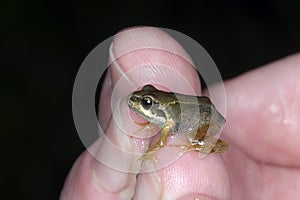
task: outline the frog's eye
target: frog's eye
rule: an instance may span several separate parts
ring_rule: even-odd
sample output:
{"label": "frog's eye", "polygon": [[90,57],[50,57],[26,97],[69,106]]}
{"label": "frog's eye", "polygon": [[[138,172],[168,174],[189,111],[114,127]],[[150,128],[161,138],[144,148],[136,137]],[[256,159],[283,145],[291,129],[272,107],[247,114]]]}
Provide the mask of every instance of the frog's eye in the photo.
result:
{"label": "frog's eye", "polygon": [[143,97],[142,100],[142,104],[143,108],[148,109],[150,109],[153,103],[153,100],[149,97]]}

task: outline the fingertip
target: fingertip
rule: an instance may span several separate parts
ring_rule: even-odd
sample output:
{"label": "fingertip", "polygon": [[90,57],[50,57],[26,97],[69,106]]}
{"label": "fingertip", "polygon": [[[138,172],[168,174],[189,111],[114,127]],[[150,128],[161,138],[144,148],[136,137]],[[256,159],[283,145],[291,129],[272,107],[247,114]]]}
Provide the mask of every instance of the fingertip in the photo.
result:
{"label": "fingertip", "polygon": [[[140,175],[137,182],[141,184],[137,188],[139,191],[135,193],[142,195],[142,194],[146,194],[150,191],[152,197],[164,199],[182,199],[190,197],[196,198],[201,197],[200,199],[230,199],[231,195],[230,181],[225,162],[219,154],[211,154],[200,160],[198,153],[194,152],[185,153],[180,159],[179,159],[165,167],[152,172],[145,173]],[[167,156],[162,153],[157,156],[159,160],[166,159],[159,156]],[[161,151],[166,151],[166,149],[161,149]]]}
{"label": "fingertip", "polygon": [[184,58],[191,63],[193,63],[192,59],[183,47],[177,41],[161,28],[153,27],[148,27],[132,27],[122,30],[114,36],[114,40],[113,40],[115,55],[120,56],[125,54],[134,50],[143,49],[147,48],[148,49],[159,49],[175,53]]}
{"label": "fingertip", "polygon": [[164,183],[164,190],[173,195],[174,199],[181,197],[188,194],[195,194],[200,193],[205,196],[211,197],[217,199],[230,199],[230,183],[228,173],[223,158],[218,154],[210,154],[203,158],[199,160],[199,153],[195,152],[191,152],[183,154],[183,156],[170,166],[159,171],[159,175]]}
{"label": "fingertip", "polygon": [[152,27],[135,27],[119,32],[114,38],[111,53],[111,64],[113,85],[114,83],[115,86],[120,79],[126,79],[129,83],[126,85],[133,85],[133,89],[146,84],[152,84],[157,83],[170,89],[177,92],[194,94],[199,92],[201,88],[198,75],[193,65],[192,59],[180,44],[172,37],[161,29]]}

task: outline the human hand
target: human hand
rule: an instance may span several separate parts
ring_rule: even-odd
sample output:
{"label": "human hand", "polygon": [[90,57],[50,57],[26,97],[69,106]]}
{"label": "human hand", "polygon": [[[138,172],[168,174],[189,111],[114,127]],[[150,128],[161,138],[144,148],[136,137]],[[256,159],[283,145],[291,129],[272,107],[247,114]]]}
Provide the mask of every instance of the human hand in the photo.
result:
{"label": "human hand", "polygon": [[300,139],[300,80],[298,77],[300,73],[300,54],[296,54],[272,63],[228,81],[225,84],[227,99],[227,123],[224,132],[230,143],[231,149],[228,153],[224,155],[231,183],[231,192],[232,199],[299,199],[300,195],[300,162],[299,155],[300,151],[299,147]]}
{"label": "human hand", "polygon": [[[75,163],[68,177],[61,195],[61,199],[192,199],[196,198],[205,199],[276,199],[280,197],[286,199],[294,199],[299,196],[300,180],[299,166],[300,161],[295,157],[300,153],[296,144],[300,142],[299,131],[299,112],[300,108],[297,100],[300,96],[300,87],[296,77],[299,72],[300,56],[294,56],[241,76],[225,83],[227,95],[227,121],[223,136],[230,142],[230,149],[225,155],[211,154],[202,159],[198,159],[198,152],[188,152],[175,162],[168,166],[151,173],[129,173],[111,168],[98,161],[88,152],[84,152]],[[129,53],[121,57],[118,62],[123,72],[127,73],[135,66],[139,66],[139,64],[156,63],[172,66],[174,71],[185,76],[196,92],[200,96],[200,83],[196,71],[183,59],[175,55],[155,49],[147,49]],[[106,105],[110,100],[112,89],[123,74],[118,70],[112,67],[105,80],[101,97],[99,119],[100,123],[106,131],[106,135],[116,145],[133,151],[142,152],[147,148],[144,142],[129,137],[120,132],[111,116],[110,105]],[[155,45],[177,52],[187,58],[186,52],[169,36],[158,29],[152,28],[137,28],[118,35],[114,40],[114,51],[118,56],[136,46],[144,47],[144,43],[156,43]],[[178,88],[178,92],[185,93],[184,88],[174,79],[175,73],[165,77],[164,68],[151,66],[144,69],[144,73],[154,74],[157,83],[163,82]],[[110,151],[109,156],[117,158],[118,164],[127,167],[129,172],[133,171],[140,166],[133,166],[134,158],[125,158],[118,152]],[[134,132],[137,128],[133,122],[124,125],[127,130]],[[166,155],[161,153],[168,148],[163,148],[157,155],[162,161]],[[92,148],[100,154],[104,153],[96,143]],[[132,77],[136,83],[141,82],[144,76]],[[129,112],[121,112],[121,118],[125,119]]]}

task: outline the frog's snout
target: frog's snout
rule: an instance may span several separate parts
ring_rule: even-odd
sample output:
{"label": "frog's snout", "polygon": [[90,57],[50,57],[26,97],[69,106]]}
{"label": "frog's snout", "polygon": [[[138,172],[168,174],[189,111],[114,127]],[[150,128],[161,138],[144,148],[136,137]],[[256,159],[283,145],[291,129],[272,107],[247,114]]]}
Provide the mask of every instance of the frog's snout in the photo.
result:
{"label": "frog's snout", "polygon": [[131,94],[128,98],[128,102],[130,103],[131,102],[137,102],[138,100],[138,98],[136,96],[132,95]]}
{"label": "frog's snout", "polygon": [[129,95],[127,99],[127,103],[130,108],[133,108],[136,103],[138,102],[138,98],[137,97],[133,95]]}

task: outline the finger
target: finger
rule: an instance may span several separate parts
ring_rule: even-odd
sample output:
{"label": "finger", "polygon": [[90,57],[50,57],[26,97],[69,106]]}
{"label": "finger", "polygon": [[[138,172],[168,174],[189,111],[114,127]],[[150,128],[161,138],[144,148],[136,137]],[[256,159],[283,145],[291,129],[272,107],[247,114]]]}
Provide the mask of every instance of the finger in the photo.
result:
{"label": "finger", "polygon": [[[173,91],[183,93],[200,94],[200,86],[196,71],[192,66],[188,56],[176,41],[163,32],[158,29],[150,28],[137,28],[121,33],[115,38],[113,51],[117,58],[117,62],[112,62],[111,75],[107,80],[112,82],[112,102],[115,92],[115,88],[123,89],[129,87],[127,82],[121,81],[129,79],[123,77],[124,72],[130,74],[129,78],[136,86],[143,85],[150,83],[156,84],[159,83],[158,88],[164,89],[168,88]],[[99,162],[94,159],[89,153],[85,153],[78,159],[71,172],[61,195],[62,199],[92,199],[102,197],[105,199],[111,199],[123,197],[130,198],[134,192],[136,173],[126,173],[131,171],[136,172],[135,155],[129,152],[140,152],[144,151],[146,147],[144,142],[140,140],[135,140],[124,134],[124,130],[129,131],[133,131],[137,128],[128,117],[128,109],[124,103],[119,106],[119,114],[113,115],[107,128],[106,135],[98,140],[89,150],[102,162]],[[174,183],[183,181],[188,173],[190,183],[197,183],[202,177],[205,169],[214,168],[213,163],[224,169],[220,162],[206,162],[203,160],[196,160],[203,166],[202,170],[189,170],[177,171],[173,168],[178,174],[178,178],[182,174],[183,179],[176,178],[172,184],[168,181],[172,177],[162,171],[158,175],[158,180],[163,180],[160,185],[163,188],[172,188]],[[178,197],[189,194],[189,189],[183,191],[179,189],[181,186],[173,190],[164,190],[159,191],[155,190],[156,186],[155,181],[143,187],[138,188],[136,193],[142,194],[147,191],[155,191],[166,196]],[[202,187],[192,187],[191,193],[198,192],[204,195],[212,195],[211,191],[217,191],[219,187],[217,184],[211,184],[212,187],[204,187],[201,183]],[[189,167],[183,164],[196,159],[195,153],[187,154],[186,161],[177,163],[173,165],[183,169]],[[218,173],[225,174],[225,170],[218,170],[217,173],[207,173],[206,181],[200,182],[204,184],[209,184]],[[135,47],[146,47],[145,43],[149,45],[155,45],[150,49],[142,49],[136,50]],[[138,181],[146,180],[148,176],[157,174],[155,173],[147,173]],[[171,51],[162,51],[161,46]],[[222,192],[228,192],[228,187],[223,187],[227,189]],[[135,49],[132,53],[129,47]],[[161,160],[168,158],[162,156]],[[102,117],[100,111],[98,116]],[[194,174],[192,172],[203,172]],[[145,64],[141,68],[141,63]]]}
{"label": "finger", "polygon": [[295,197],[299,197],[300,193],[299,189],[296,189],[300,187],[300,172],[299,168],[291,167],[284,167],[277,165],[271,164],[267,164],[264,162],[258,162],[250,157],[242,151],[233,145],[231,145],[229,151],[223,156],[226,162],[231,184],[231,199],[275,199],[283,195],[287,199],[298,199]]}
{"label": "finger", "polygon": [[[135,186],[136,173],[139,167],[135,161],[138,159],[137,155],[130,152],[140,152],[140,149],[134,149],[138,146],[134,142],[138,143],[138,141],[132,140],[125,134],[123,129],[120,128],[115,119],[111,119],[106,127],[106,134],[102,136],[79,157],[73,167],[67,179],[61,194],[61,199],[107,199],[128,199],[132,198]],[[127,113],[127,110],[120,110],[118,116],[122,113]],[[117,119],[121,119],[126,117],[119,116]],[[125,108],[125,105],[122,105],[121,108]],[[98,114],[101,116],[102,112]]]}
{"label": "finger", "polygon": [[[155,172],[142,174],[138,176],[137,187],[135,197],[134,199],[142,199],[146,197],[150,199],[222,199],[230,199],[230,185],[228,176],[223,159],[218,155],[211,155],[207,156],[203,159],[199,159],[199,155],[195,152],[191,152],[185,154],[174,163]],[[161,149],[161,154],[164,154],[165,149]],[[167,159],[167,154],[164,158],[162,155],[162,158]]]}
{"label": "finger", "polygon": [[191,59],[182,47],[176,41],[161,30],[155,28],[146,27],[142,28],[138,28],[126,30],[116,35],[114,42],[114,46],[113,50],[114,58],[112,62],[112,77],[113,85],[117,86],[117,82],[125,76],[135,86],[142,86],[146,84],[159,84],[158,88],[168,87],[164,89],[175,89],[180,93],[187,93],[187,92],[200,94],[201,88],[197,73],[192,63]]}
{"label": "finger", "polygon": [[[132,81],[137,88],[147,84],[152,84],[163,90],[171,90],[175,92],[196,95],[200,95],[200,85],[198,76],[193,66],[191,66],[191,62],[186,61],[190,59],[188,55],[176,41],[164,32],[158,29],[145,27],[128,30],[115,37],[114,44],[114,51],[117,58],[117,67],[112,67],[112,79],[113,85],[117,86],[122,78],[124,72],[128,75],[128,79]],[[228,199],[229,193],[229,184],[226,171],[223,164],[221,157],[217,155],[209,156],[205,159],[200,160],[196,152],[190,152],[185,155],[175,163],[162,170],[150,173],[146,173],[138,176],[138,182],[135,194],[136,199],[146,198],[155,199],[159,197],[164,197],[171,199],[190,196],[199,197],[207,195],[215,198]],[[167,160],[170,155],[163,153],[168,150],[165,148],[159,151],[157,155],[159,161]]]}
{"label": "finger", "polygon": [[111,119],[112,114],[111,105],[112,88],[111,81],[111,71],[108,69],[104,79],[99,100],[98,114],[98,118],[100,125],[103,130],[106,130]]}
{"label": "finger", "polygon": [[300,96],[300,83],[299,79],[300,69],[300,53],[278,61],[240,76],[232,80],[226,82],[227,102],[227,122],[224,130],[225,134],[230,140],[234,144],[244,150],[250,156],[261,161],[277,164],[292,166],[300,166],[299,154],[300,152],[299,146],[300,142],[299,132],[300,134],[300,106],[299,102]]}

